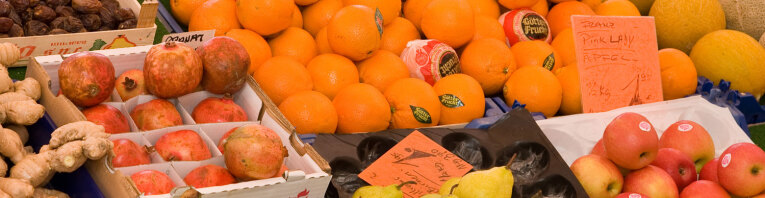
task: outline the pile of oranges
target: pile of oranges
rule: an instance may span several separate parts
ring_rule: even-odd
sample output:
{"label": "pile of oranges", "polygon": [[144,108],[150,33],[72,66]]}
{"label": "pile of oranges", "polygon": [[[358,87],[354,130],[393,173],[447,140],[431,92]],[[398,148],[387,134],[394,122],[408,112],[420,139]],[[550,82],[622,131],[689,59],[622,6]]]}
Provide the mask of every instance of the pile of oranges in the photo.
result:
{"label": "pile of oranges", "polygon": [[[640,16],[638,8],[628,0],[581,0],[408,0],[404,2],[396,0],[188,0],[182,1],[172,0],[171,5],[176,20],[189,26],[189,31],[215,29],[217,36],[228,36],[242,43],[251,57],[251,65],[248,71],[299,133],[336,133],[372,132],[393,128],[414,128],[467,122],[483,116],[485,105],[484,97],[501,94],[510,105],[515,101],[525,104],[531,112],[541,112],[547,116],[574,114],[582,112],[579,78],[570,19],[571,15],[595,15]],[[459,54],[459,67],[461,74],[448,75],[432,84],[416,77],[401,57],[408,43],[421,39],[433,39],[447,44]],[[527,10],[541,16],[535,23],[544,22],[544,39],[528,39],[512,43],[508,41],[508,31],[513,28],[506,24],[508,17],[499,14],[520,9]],[[695,77],[695,73],[680,72],[689,66],[685,54],[674,51],[664,51],[670,55],[662,56],[662,64],[673,64],[668,80],[687,81],[688,76]],[[691,87],[689,86],[665,86],[665,92],[677,92]]]}

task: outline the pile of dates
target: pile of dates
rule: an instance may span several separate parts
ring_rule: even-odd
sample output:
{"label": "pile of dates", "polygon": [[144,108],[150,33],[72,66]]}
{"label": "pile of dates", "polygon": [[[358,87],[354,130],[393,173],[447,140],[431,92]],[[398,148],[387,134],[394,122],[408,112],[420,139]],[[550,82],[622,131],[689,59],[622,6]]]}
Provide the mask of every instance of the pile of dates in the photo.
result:
{"label": "pile of dates", "polygon": [[137,20],[133,11],[127,8],[121,8],[117,0],[0,0],[0,38],[11,37],[34,36],[73,33],[135,28],[137,24]]}

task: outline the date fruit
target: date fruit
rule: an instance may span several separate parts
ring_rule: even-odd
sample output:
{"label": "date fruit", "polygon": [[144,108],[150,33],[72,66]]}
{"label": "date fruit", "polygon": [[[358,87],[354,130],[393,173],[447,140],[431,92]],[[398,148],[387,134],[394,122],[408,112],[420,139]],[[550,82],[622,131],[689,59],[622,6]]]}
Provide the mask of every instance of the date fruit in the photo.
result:
{"label": "date fruit", "polygon": [[19,24],[13,24],[11,28],[10,29],[7,34],[11,37],[19,37],[24,36],[24,32],[22,28]]}
{"label": "date fruit", "polygon": [[130,19],[125,21],[124,21],[118,25],[118,29],[129,29],[136,28],[137,26],[137,20],[135,19]]}
{"label": "date fruit", "polygon": [[0,17],[0,33],[5,33],[9,31],[14,23],[12,22],[14,21],[9,18],[5,17]]}
{"label": "date fruit", "polygon": [[33,17],[35,19],[46,23],[51,21],[56,18],[56,12],[51,8],[47,6],[43,5],[38,5],[34,8]]}
{"label": "date fruit", "polygon": [[65,34],[70,33],[65,30],[56,28],[57,29],[53,29],[47,34],[52,35],[61,34]]}
{"label": "date fruit", "polygon": [[50,30],[50,28],[44,23],[39,21],[33,20],[26,22],[24,29],[24,33],[25,31],[26,35],[33,36],[43,35],[47,35]]}
{"label": "date fruit", "polygon": [[134,15],[133,11],[127,8],[120,8],[114,12],[115,18],[116,19],[121,22],[123,22],[132,19],[136,19],[135,15]]}
{"label": "date fruit", "polygon": [[55,9],[56,14],[60,17],[73,16],[76,14],[74,9],[72,7],[68,6],[57,6]]}
{"label": "date fruit", "polygon": [[101,20],[99,16],[95,14],[88,14],[86,15],[81,15],[81,20],[83,25],[88,31],[92,31],[97,30],[101,27]]}
{"label": "date fruit", "polygon": [[8,17],[12,9],[10,3],[6,1],[0,1],[0,17]]}
{"label": "date fruit", "polygon": [[99,0],[73,0],[72,2],[72,6],[76,11],[87,14],[93,14],[98,13],[99,9],[103,6]]}

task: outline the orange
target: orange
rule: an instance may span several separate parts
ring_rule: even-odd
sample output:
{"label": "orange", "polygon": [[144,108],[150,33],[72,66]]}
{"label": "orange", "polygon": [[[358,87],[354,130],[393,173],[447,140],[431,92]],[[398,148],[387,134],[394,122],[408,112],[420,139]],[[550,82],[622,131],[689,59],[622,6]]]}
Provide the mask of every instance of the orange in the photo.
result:
{"label": "orange", "polygon": [[321,93],[314,91],[302,91],[286,98],[278,107],[280,111],[290,123],[294,126],[297,133],[304,134],[329,133],[334,133],[337,127],[338,120],[337,113],[333,105],[331,100]]}
{"label": "orange", "polygon": [[549,6],[547,1],[545,0],[538,0],[536,4],[533,5],[530,9],[531,9],[536,12],[543,17],[546,17],[548,13],[549,9]]}
{"label": "orange", "polygon": [[553,37],[557,36],[563,29],[571,28],[571,15],[595,15],[594,11],[586,4],[578,1],[567,1],[555,5],[550,10],[547,16],[548,25],[550,26],[551,32]]}
{"label": "orange", "polygon": [[249,55],[251,63],[248,69],[248,74],[252,75],[264,62],[272,57],[271,49],[267,42],[261,36],[254,32],[249,30],[243,29],[231,29],[224,35],[234,39],[241,43],[245,48]]}
{"label": "orange", "polygon": [[316,42],[318,50],[320,54],[331,53],[333,53],[331,48],[329,45],[327,38],[326,28],[323,28],[317,33],[316,38]]}
{"label": "orange", "polygon": [[355,5],[363,5],[373,9],[377,12],[379,9],[379,13],[383,16],[383,24],[387,25],[393,22],[395,18],[399,17],[402,7],[402,2],[395,0],[343,0],[344,6]]}
{"label": "orange", "polygon": [[231,29],[240,29],[241,27],[238,21],[235,10],[236,6],[236,0],[209,0],[203,4],[193,12],[187,30],[192,31],[206,30],[215,29],[215,36],[222,36]]}
{"label": "orange", "polygon": [[382,92],[393,82],[399,79],[407,78],[410,76],[408,68],[399,56],[387,50],[379,50],[374,53],[372,57],[366,59],[358,64],[360,82],[370,84]]}
{"label": "orange", "polygon": [[294,9],[290,27],[304,28],[303,27],[303,21],[302,14],[298,6],[295,6]]}
{"label": "orange", "polygon": [[594,10],[597,15],[606,16],[641,16],[641,14],[637,7],[631,2],[627,0],[609,0],[604,2],[597,6]]}
{"label": "orange", "polygon": [[479,16],[485,16],[491,18],[497,19],[500,15],[500,11],[499,6],[496,0],[469,0],[470,5],[476,17]]}
{"label": "orange", "polygon": [[560,57],[553,47],[543,41],[533,40],[535,41],[522,41],[517,43],[510,48],[512,52],[515,57],[519,67],[533,66],[537,66],[542,67],[550,71],[554,71],[558,68],[563,67],[562,62]]}
{"label": "orange", "polygon": [[303,91],[310,91],[313,87],[310,75],[307,69],[303,65],[291,58],[283,56],[278,56],[270,59],[265,62],[261,66],[253,75],[255,80],[274,103],[276,105],[280,105],[282,101],[293,94]]}
{"label": "orange", "polygon": [[441,103],[441,116],[439,121],[439,125],[462,123],[470,122],[474,119],[483,117],[485,108],[484,93],[479,83],[474,78],[464,74],[454,74],[441,79],[434,84],[434,89]]}
{"label": "orange", "polygon": [[345,87],[339,91],[333,101],[336,110],[338,115],[338,124],[337,133],[375,132],[387,129],[390,124],[391,116],[391,108],[384,96],[379,90],[370,85],[362,83],[358,83]]}
{"label": "orange", "polygon": [[607,0],[578,0],[581,2],[587,5],[593,10],[594,10],[603,2]]}
{"label": "orange", "polygon": [[391,127],[395,129],[410,128],[417,128],[433,126],[437,125],[440,120],[440,103],[435,91],[428,83],[422,80],[414,78],[405,78],[394,81],[385,91],[384,94],[390,106],[392,114],[391,121]]}
{"label": "orange", "polygon": [[294,0],[295,4],[302,6],[305,6],[313,4],[317,2],[319,0]]}
{"label": "orange", "polygon": [[531,112],[541,112],[548,118],[553,116],[558,110],[561,104],[562,98],[562,90],[561,85],[553,73],[541,67],[521,67],[512,74],[503,88],[503,93],[507,104],[511,106],[516,99],[519,103],[527,105],[524,107]]}
{"label": "orange", "polygon": [[237,0],[237,7],[236,11],[240,24],[246,28],[264,36],[274,34],[286,29],[291,25],[295,5],[293,0]]}
{"label": "orange", "polygon": [[373,9],[362,5],[351,5],[343,8],[336,13],[327,26],[327,36],[329,44],[333,52],[345,56],[354,61],[359,61],[368,57],[380,47],[383,28],[382,24],[377,21]]}
{"label": "orange", "polygon": [[666,48],[658,51],[661,70],[663,96],[664,100],[670,100],[684,97],[694,93],[697,87],[697,72],[694,63],[688,55],[678,49],[670,48]]}
{"label": "orange", "polygon": [[485,38],[495,39],[502,42],[506,42],[506,37],[502,26],[496,18],[491,18],[483,16],[475,16],[475,32],[473,37],[473,41]]}
{"label": "orange", "polygon": [[314,90],[322,93],[332,100],[338,91],[348,85],[359,83],[359,74],[355,64],[345,57],[335,54],[323,54],[316,57],[308,63],[307,68],[314,85]]}
{"label": "orange", "polygon": [[330,19],[334,16],[336,12],[343,8],[342,0],[321,0],[305,8],[302,13],[303,19],[303,28],[314,36],[323,28],[329,23]]}
{"label": "orange", "polygon": [[170,0],[170,4],[173,15],[176,20],[184,25],[189,24],[191,16],[195,10],[203,4],[207,0]]}
{"label": "orange", "polygon": [[478,81],[483,91],[487,95],[492,95],[498,93],[508,78],[516,68],[516,62],[513,54],[504,42],[492,39],[482,39],[471,42],[464,50],[461,55],[460,66],[463,73],[472,77]]}
{"label": "orange", "polygon": [[392,23],[389,24],[384,27],[384,31],[382,36],[380,49],[390,51],[399,56],[403,50],[406,46],[409,41],[416,40],[421,38],[419,32],[413,24],[409,20],[399,17],[394,19]]}
{"label": "orange", "polygon": [[561,105],[559,110],[559,114],[566,115],[582,113],[581,92],[580,81],[578,73],[578,69],[576,63],[559,69],[556,75],[557,79],[558,79],[562,89],[562,98]]}
{"label": "orange", "polygon": [[504,7],[508,9],[527,8],[528,8],[534,5],[539,0],[499,0],[499,3]]}
{"label": "orange", "polygon": [[428,5],[429,5],[432,0],[407,0],[404,4],[403,9],[403,13],[404,17],[412,22],[418,30],[422,30],[421,29],[420,23],[423,15],[423,12]]}
{"label": "orange", "polygon": [[560,61],[562,62],[562,66],[566,66],[577,63],[572,29],[569,28],[562,31],[559,35],[554,38],[550,45],[551,45],[560,56]]}
{"label": "orange", "polygon": [[468,43],[473,37],[475,30],[475,21],[472,9],[466,0],[433,0],[425,9],[422,16],[421,25],[423,33],[430,39],[435,39],[443,42],[456,49]]}
{"label": "orange", "polygon": [[273,56],[285,56],[293,58],[302,64],[306,64],[318,54],[318,50],[316,42],[308,32],[302,29],[294,27],[290,27],[274,38],[267,43],[270,45]]}

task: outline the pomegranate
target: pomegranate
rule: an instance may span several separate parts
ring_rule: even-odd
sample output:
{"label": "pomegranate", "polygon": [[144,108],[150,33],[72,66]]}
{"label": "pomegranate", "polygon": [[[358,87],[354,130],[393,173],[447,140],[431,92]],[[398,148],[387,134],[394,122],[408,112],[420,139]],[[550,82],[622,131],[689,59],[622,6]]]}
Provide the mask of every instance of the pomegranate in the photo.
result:
{"label": "pomegranate", "polygon": [[271,177],[283,177],[281,176],[285,173],[284,172],[288,171],[288,169],[285,162],[281,165],[281,167],[277,173],[273,176]]}
{"label": "pomegranate", "polygon": [[151,163],[149,154],[145,148],[128,139],[117,139],[112,141],[114,145],[113,150],[115,155],[111,162],[114,167],[123,167],[132,166]]}
{"label": "pomegranate", "polygon": [[145,103],[137,105],[131,112],[130,115],[140,131],[146,131],[168,127],[172,126],[183,125],[180,114],[174,106],[173,104],[166,100],[162,99],[155,99]]}
{"label": "pomegranate", "polygon": [[224,144],[224,157],[226,165],[231,173],[237,178],[244,181],[271,178],[278,173],[287,155],[287,151],[278,135],[270,129],[258,124],[252,124],[237,128],[226,140]]}
{"label": "pomegranate", "polygon": [[180,131],[171,132],[161,136],[155,145],[155,149],[162,158],[167,161],[197,161],[212,158],[211,153],[203,139],[194,131],[190,130],[178,130]]}
{"label": "pomegranate", "polygon": [[234,177],[228,172],[228,170],[220,166],[211,164],[198,167],[189,172],[184,179],[185,183],[192,186],[196,188],[201,188],[215,186],[220,186],[234,183],[235,181]]}
{"label": "pomegranate", "polygon": [[199,85],[202,78],[203,68],[201,59],[195,51],[191,48],[182,43],[168,42],[167,43],[156,45],[149,50],[145,59],[144,68],[144,76],[147,90],[152,94],[162,98],[173,98],[190,93]]}
{"label": "pomegranate", "polygon": [[89,108],[82,111],[87,120],[99,125],[104,126],[106,132],[113,134],[129,132],[130,130],[127,119],[118,109],[109,105],[104,104],[100,104]]}
{"label": "pomegranate", "polygon": [[119,77],[118,76],[115,84],[115,88],[123,101],[126,101],[136,96],[147,93],[146,91],[144,78],[143,71],[137,69],[134,69],[123,72]]}
{"label": "pomegranate", "polygon": [[98,104],[108,99],[114,88],[115,76],[114,68],[110,60],[105,56],[101,54],[85,51],[73,55],[65,59],[58,70],[59,81],[61,92],[77,106],[88,107]]}
{"label": "pomegranate", "polygon": [[220,37],[215,37],[205,42],[196,50],[202,60],[204,69],[203,76],[201,84],[204,89],[212,93],[219,94],[223,94],[227,93],[232,94],[237,92],[244,86],[246,77],[248,76],[247,71],[250,64],[250,57],[244,46],[237,41],[229,37],[222,36]]}
{"label": "pomegranate", "polygon": [[218,144],[218,148],[221,153],[225,152],[224,151],[223,145],[225,144],[226,140],[230,135],[231,133],[237,129],[238,128],[233,128],[231,129],[223,135],[221,139],[220,139]]}
{"label": "pomegranate", "polygon": [[225,98],[218,98],[210,97],[200,102],[194,109],[192,113],[192,117],[198,124],[205,123],[235,122],[242,121],[247,121],[248,117],[242,108],[231,99]]}
{"label": "pomegranate", "polygon": [[155,195],[166,194],[170,192],[175,186],[173,182],[165,173],[155,170],[145,170],[132,174],[131,178],[140,192],[144,193],[146,195]]}

